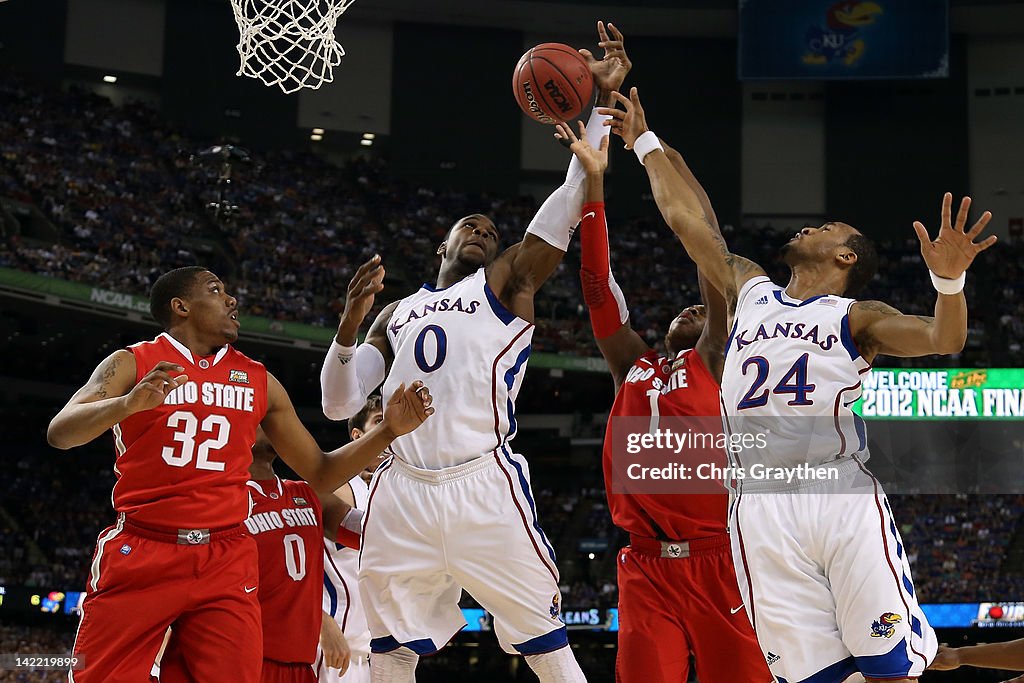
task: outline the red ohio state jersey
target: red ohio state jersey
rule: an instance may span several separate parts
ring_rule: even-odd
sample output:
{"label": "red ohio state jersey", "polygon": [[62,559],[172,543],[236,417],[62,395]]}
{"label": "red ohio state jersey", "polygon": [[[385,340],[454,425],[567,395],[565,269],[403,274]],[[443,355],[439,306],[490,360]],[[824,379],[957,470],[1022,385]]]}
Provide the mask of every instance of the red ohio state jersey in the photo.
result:
{"label": "red ohio state jersey", "polygon": [[275,477],[274,481],[248,481],[253,502],[252,513],[245,522],[246,527],[256,540],[259,553],[259,581],[258,596],[262,613],[264,650],[263,657],[280,662],[313,664],[316,657],[322,616],[323,564],[323,534],[321,505],[313,488],[304,481],[283,481]]}
{"label": "red ohio state jersey", "polygon": [[137,382],[163,360],[183,366],[189,381],[169,394],[161,406],[131,415],[113,427],[116,453],[115,472],[118,478],[113,490],[114,509],[141,525],[157,528],[222,528],[242,523],[249,513],[249,498],[246,485],[256,431],[267,410],[267,373],[265,367],[227,345],[210,357],[194,357],[188,348],[164,332],[153,340],[128,347],[135,357]]}
{"label": "red ohio state jersey", "polygon": [[633,535],[666,540],[692,540],[726,533],[728,499],[726,495],[702,494],[669,494],[613,493],[611,420],[616,417],[683,416],[720,416],[719,386],[695,349],[679,352],[675,360],[661,356],[654,349],[640,357],[629,371],[617,395],[610,413],[604,445],[603,464],[610,513],[616,526]]}

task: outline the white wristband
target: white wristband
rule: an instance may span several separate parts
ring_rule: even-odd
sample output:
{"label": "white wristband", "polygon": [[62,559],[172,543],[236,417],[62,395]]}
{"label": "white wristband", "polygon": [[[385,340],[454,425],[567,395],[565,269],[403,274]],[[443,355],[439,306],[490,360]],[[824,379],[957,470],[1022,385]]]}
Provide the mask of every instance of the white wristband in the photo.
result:
{"label": "white wristband", "polygon": [[329,352],[336,358],[341,365],[346,365],[351,361],[355,354],[358,346],[344,346],[338,343],[335,338],[332,342],[331,348]]}
{"label": "white wristband", "polygon": [[633,149],[642,165],[644,164],[644,159],[646,155],[656,150],[664,151],[663,147],[660,142],[656,134],[651,131],[647,131],[638,137],[633,145]]}
{"label": "white wristband", "polygon": [[342,527],[356,534],[361,534],[362,530],[362,522],[364,515],[364,511],[354,507],[349,510],[343,518],[341,524]]}
{"label": "white wristband", "polygon": [[929,271],[932,283],[938,293],[946,295],[954,295],[959,293],[963,290],[965,283],[966,272],[962,273],[958,278],[954,279],[944,278],[937,275],[933,272]]}

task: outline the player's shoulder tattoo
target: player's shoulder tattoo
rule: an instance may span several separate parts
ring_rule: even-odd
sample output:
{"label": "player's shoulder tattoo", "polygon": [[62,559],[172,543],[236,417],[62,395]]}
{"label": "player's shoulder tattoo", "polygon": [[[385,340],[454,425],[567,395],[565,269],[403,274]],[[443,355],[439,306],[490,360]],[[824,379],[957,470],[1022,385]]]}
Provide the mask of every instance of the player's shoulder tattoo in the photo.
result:
{"label": "player's shoulder tattoo", "polygon": [[896,316],[901,315],[899,310],[883,302],[875,300],[866,300],[864,301],[859,301],[854,305],[861,310],[880,314],[886,316]]}
{"label": "player's shoulder tattoo", "polygon": [[119,351],[114,353],[105,360],[96,370],[93,377],[93,382],[96,388],[95,393],[99,398],[104,399],[110,397],[110,386],[117,374],[120,367],[125,359],[125,355]]}

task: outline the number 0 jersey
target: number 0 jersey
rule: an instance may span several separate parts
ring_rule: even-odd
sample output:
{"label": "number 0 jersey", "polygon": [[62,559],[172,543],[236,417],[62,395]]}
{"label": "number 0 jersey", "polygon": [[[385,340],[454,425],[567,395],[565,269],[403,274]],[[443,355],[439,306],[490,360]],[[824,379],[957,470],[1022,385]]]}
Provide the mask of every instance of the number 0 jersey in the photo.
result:
{"label": "number 0 jersey", "polygon": [[486,283],[485,268],[446,288],[438,290],[425,283],[417,293],[401,300],[389,320],[387,335],[394,352],[394,362],[382,388],[385,404],[399,384],[422,380],[431,392],[436,413],[416,430],[395,440],[390,450],[412,466],[427,469],[440,469],[462,464],[494,450],[514,437],[516,430],[514,407],[530,351],[533,325],[508,311]]}
{"label": "number 0 jersey", "polygon": [[164,332],[153,340],[128,347],[135,357],[137,383],[162,360],[183,366],[189,381],[169,394],[161,406],[131,415],[113,427],[116,455],[114,468],[117,478],[112,497],[114,509],[140,524],[156,528],[221,528],[242,523],[249,513],[248,472],[257,429],[267,410],[267,373],[264,366],[227,345],[210,357],[194,357],[188,348]]}
{"label": "number 0 jersey", "polygon": [[631,534],[665,540],[692,540],[726,533],[728,496],[714,494],[614,493],[612,484],[613,462],[612,420],[617,417],[645,417],[649,416],[682,417],[718,416],[720,412],[718,384],[695,349],[679,352],[675,359],[663,357],[652,349],[634,363],[618,392],[611,410],[603,449],[603,462],[609,510],[615,525]]}
{"label": "number 0 jersey", "polygon": [[263,658],[288,663],[306,663],[312,665],[316,658],[321,622],[321,595],[323,583],[323,530],[321,505],[314,489],[305,481],[282,480],[276,477],[272,480],[248,482],[253,502],[252,512],[245,522],[246,529],[255,538],[259,553],[259,581],[258,592],[263,624]]}
{"label": "number 0 jersey", "polygon": [[[857,454],[862,461],[868,459],[864,422],[850,409],[861,394],[861,378],[871,367],[861,355],[853,339],[849,322],[849,310],[856,300],[832,295],[820,295],[801,301],[788,296],[782,288],[762,275],[745,282],[738,295],[734,326],[727,344],[722,386],[723,411],[729,432],[765,435],[764,445],[739,452],[735,465],[746,468],[758,463],[772,467],[819,466]],[[755,487],[748,476],[743,485]]]}

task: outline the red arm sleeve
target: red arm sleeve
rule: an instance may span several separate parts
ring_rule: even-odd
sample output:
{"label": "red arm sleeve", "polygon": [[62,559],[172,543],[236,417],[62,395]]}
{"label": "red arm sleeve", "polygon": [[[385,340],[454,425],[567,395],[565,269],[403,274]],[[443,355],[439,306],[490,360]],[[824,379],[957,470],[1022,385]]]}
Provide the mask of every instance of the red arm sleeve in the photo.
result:
{"label": "red arm sleeve", "polygon": [[580,274],[585,302],[588,307],[592,326],[596,338],[603,339],[617,332],[628,319],[628,311],[621,290],[615,281],[610,269],[610,249],[603,201],[584,204],[580,231],[581,237],[581,269]]}

